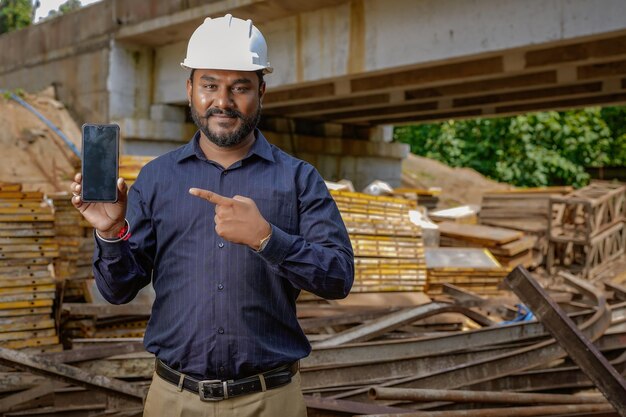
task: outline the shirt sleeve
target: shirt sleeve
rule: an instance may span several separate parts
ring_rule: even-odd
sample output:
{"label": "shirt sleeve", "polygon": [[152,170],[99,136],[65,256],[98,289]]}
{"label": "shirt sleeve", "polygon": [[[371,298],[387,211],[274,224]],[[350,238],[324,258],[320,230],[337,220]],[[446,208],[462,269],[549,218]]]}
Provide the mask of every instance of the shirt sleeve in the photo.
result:
{"label": "shirt sleeve", "polygon": [[339,299],[347,296],[352,286],[354,278],[354,257],[349,237],[339,211],[322,178],[314,168],[307,164],[305,173],[298,179],[299,235],[291,235],[272,224],[272,235],[263,251],[259,253],[276,271],[278,275],[288,280],[297,288],[305,290],[327,299]]}
{"label": "shirt sleeve", "polygon": [[113,243],[109,243],[95,237],[96,242],[93,263],[93,268],[96,284],[103,297],[112,304],[120,304],[127,303],[134,299],[138,292],[150,282],[153,265],[155,245],[155,238],[152,226],[151,217],[138,189],[137,183],[130,188],[128,198],[127,217],[130,227],[131,236],[129,240]]}

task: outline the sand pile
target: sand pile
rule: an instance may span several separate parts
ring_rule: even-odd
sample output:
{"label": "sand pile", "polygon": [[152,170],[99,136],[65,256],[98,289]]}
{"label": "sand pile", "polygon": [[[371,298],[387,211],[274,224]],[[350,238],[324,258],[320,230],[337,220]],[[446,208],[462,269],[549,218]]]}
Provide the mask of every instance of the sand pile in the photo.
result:
{"label": "sand pile", "polygon": [[404,187],[420,188],[439,187],[443,190],[440,196],[439,208],[453,207],[460,205],[471,204],[480,205],[483,193],[494,190],[503,190],[515,188],[513,186],[488,179],[472,169],[466,168],[452,168],[440,162],[412,154],[403,160],[402,167],[402,181]]}
{"label": "sand pile", "polygon": [[[21,183],[25,191],[40,191],[47,193],[67,191],[73,176],[80,166],[80,160],[60,138],[31,112],[16,102],[0,95],[0,182]],[[44,92],[35,95],[27,94],[22,98],[41,113],[56,126],[80,149],[80,130],[63,104],[54,99],[52,87]]]}

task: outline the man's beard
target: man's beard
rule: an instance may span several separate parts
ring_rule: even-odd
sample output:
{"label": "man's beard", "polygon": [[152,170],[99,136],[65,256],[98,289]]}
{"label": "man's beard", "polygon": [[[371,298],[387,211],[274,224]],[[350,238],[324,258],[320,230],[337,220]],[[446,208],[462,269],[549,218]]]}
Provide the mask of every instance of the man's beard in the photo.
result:
{"label": "man's beard", "polygon": [[[230,109],[221,109],[211,108],[202,116],[198,113],[193,105],[191,107],[191,115],[194,122],[201,131],[211,142],[220,147],[232,147],[242,142],[256,127],[260,120],[261,114],[260,105],[255,113],[249,117],[246,117],[238,111]],[[219,135],[210,130],[208,119],[212,114],[223,114],[229,117],[236,117],[242,120],[241,125],[233,132],[229,134]]]}

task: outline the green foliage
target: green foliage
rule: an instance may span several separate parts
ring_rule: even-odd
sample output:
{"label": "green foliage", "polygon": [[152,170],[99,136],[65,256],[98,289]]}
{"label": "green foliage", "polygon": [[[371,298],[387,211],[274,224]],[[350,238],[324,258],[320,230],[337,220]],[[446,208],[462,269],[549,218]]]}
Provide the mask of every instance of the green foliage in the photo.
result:
{"label": "green foliage", "polygon": [[570,185],[583,186],[588,182],[589,176],[585,171],[585,167],[593,167],[623,165],[626,161],[626,107],[603,108],[592,108],[562,112],[550,112],[534,113],[512,117],[461,121],[451,121],[435,124],[397,127],[394,131],[394,139],[409,144],[413,153],[435,159],[454,167],[470,167],[491,178],[520,186]]}
{"label": "green foliage", "polygon": [[31,18],[32,6],[30,0],[0,0],[0,34],[5,33],[29,26],[31,22]]}
{"label": "green foliage", "polygon": [[67,0],[59,6],[58,10],[53,10],[49,11],[48,16],[45,18],[47,19],[59,16],[73,11],[82,8],[81,0]]}
{"label": "green foliage", "polygon": [[18,88],[14,90],[2,90],[2,96],[7,100],[12,99],[11,95],[13,94],[22,98],[26,97],[25,96],[25,93],[23,89],[19,88]]}

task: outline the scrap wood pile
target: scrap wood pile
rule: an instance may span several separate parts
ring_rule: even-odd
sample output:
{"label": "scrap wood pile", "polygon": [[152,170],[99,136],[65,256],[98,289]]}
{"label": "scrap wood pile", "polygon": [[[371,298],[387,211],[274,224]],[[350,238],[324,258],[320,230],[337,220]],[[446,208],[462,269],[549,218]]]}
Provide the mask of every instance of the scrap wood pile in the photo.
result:
{"label": "scrap wood pile", "polygon": [[512,267],[520,265],[527,267],[535,266],[533,261],[532,250],[536,243],[537,238],[533,236],[526,236],[523,232],[515,230],[483,225],[460,224],[452,222],[443,222],[438,224],[440,233],[440,245],[454,247],[479,247],[488,249],[491,254],[493,254],[500,264],[506,267]]}
{"label": "scrap wood pile", "polygon": [[[479,217],[479,224],[522,231],[526,237],[535,237],[535,242],[532,248],[532,265],[539,265],[544,263],[544,259],[548,252],[548,232],[551,215],[550,202],[551,198],[561,196],[572,191],[572,187],[544,187],[540,188],[524,188],[512,190],[501,190],[488,192],[483,195]],[[525,259],[522,264],[528,266]]]}

